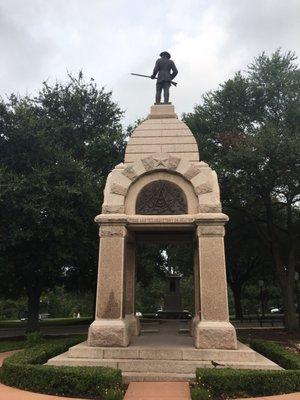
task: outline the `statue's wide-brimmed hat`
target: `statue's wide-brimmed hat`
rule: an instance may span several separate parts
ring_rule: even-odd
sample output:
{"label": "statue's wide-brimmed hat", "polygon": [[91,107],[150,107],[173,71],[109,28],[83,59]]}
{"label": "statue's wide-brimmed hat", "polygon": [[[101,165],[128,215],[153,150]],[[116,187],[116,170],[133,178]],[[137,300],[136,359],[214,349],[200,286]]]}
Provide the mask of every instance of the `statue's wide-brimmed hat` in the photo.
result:
{"label": "statue's wide-brimmed hat", "polygon": [[166,51],[164,51],[160,53],[160,57],[161,57],[165,56],[170,59],[171,57],[170,53]]}

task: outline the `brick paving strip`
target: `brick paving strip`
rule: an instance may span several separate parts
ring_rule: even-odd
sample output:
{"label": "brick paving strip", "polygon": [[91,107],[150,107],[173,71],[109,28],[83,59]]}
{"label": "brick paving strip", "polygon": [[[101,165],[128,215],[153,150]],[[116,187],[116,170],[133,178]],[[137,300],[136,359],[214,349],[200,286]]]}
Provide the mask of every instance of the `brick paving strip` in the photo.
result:
{"label": "brick paving strip", "polygon": [[187,382],[131,382],[129,386],[125,395],[124,400],[191,400],[190,394],[189,383]]}
{"label": "brick paving strip", "polygon": [[300,398],[300,392],[296,392],[288,394],[271,396],[259,397],[251,398],[235,399],[238,400],[299,400]]}
{"label": "brick paving strip", "polygon": [[0,400],[74,400],[74,398],[65,397],[61,397],[55,396],[36,393],[25,391],[10,387],[0,384]]}
{"label": "brick paving strip", "polygon": [[[188,382],[131,382],[125,395],[124,400],[191,400],[189,386]],[[74,400],[74,398],[62,397],[42,394],[25,391],[4,385],[0,383],[0,400]],[[300,400],[300,392],[291,394],[275,396],[255,398],[254,400]],[[0,367],[2,364],[3,360],[15,352],[15,351],[0,353]],[[251,400],[253,399],[241,399],[244,400]]]}

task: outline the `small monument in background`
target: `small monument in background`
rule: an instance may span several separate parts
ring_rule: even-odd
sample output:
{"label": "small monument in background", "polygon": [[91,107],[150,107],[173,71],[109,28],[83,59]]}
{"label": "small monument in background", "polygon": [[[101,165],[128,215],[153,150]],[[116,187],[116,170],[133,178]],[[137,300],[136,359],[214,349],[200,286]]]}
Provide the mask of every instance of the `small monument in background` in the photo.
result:
{"label": "small monument in background", "polygon": [[164,311],[178,311],[178,312],[182,311],[182,305],[180,289],[180,284],[181,276],[177,274],[169,274],[167,277],[166,284],[166,288],[164,296]]}

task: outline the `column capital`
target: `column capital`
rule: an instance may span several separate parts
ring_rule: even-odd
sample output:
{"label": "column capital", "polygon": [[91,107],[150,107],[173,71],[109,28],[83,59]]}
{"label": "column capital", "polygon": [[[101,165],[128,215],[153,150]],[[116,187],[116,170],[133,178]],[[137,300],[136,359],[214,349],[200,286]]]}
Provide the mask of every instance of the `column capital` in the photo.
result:
{"label": "column capital", "polygon": [[99,236],[102,237],[120,237],[125,238],[127,235],[127,230],[125,226],[126,225],[101,225],[99,229]]}
{"label": "column capital", "polygon": [[211,224],[213,225],[198,225],[196,230],[197,234],[198,237],[209,236],[214,236],[223,237],[225,234],[225,230],[223,225],[217,225]]}

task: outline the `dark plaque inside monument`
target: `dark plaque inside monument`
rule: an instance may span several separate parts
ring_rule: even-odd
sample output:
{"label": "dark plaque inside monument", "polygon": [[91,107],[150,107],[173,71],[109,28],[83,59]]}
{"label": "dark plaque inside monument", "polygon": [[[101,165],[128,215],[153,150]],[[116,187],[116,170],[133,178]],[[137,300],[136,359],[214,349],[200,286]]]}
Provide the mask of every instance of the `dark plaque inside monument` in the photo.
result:
{"label": "dark plaque inside monument", "polygon": [[181,297],[180,290],[180,281],[181,277],[178,275],[169,275],[167,280],[166,283],[166,289],[164,297],[164,311],[182,311]]}
{"label": "dark plaque inside monument", "polygon": [[139,194],[137,199],[136,206],[136,214],[157,215],[164,215],[183,214],[187,214],[187,202],[186,197],[184,193],[180,187],[173,183],[169,181],[162,180],[158,180],[150,183],[143,188]]}

